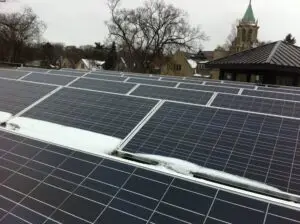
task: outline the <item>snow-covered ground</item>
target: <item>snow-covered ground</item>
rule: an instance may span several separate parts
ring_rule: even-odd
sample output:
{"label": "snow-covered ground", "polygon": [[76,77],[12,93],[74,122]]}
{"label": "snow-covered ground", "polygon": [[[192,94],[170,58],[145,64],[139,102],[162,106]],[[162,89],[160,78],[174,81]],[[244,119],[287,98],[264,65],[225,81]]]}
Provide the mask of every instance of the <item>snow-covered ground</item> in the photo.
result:
{"label": "snow-covered ground", "polygon": [[99,155],[105,154],[109,154],[115,150],[120,143],[121,139],[93,132],[70,127],[65,126],[49,122],[34,119],[23,117],[17,117],[10,120],[7,124],[7,128],[12,131],[22,134],[22,135],[56,144],[68,147],[89,153]]}

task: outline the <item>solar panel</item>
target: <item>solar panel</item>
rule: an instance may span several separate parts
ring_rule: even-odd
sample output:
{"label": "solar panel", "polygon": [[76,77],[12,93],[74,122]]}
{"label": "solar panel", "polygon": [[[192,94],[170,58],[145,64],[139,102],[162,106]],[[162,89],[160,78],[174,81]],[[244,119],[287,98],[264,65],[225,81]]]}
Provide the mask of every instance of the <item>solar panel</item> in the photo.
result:
{"label": "solar panel", "polygon": [[233,95],[219,94],[215,99],[211,105],[214,106],[224,108],[236,109],[240,110],[258,112],[262,113],[279,115],[283,116],[294,117],[300,118],[300,103],[298,102],[279,100],[275,99],[259,98],[254,97],[246,96]]}
{"label": "solar panel", "polygon": [[296,223],[300,212],[270,203],[231,193],[219,189],[201,185],[177,177],[169,176],[112,160],[85,154],[56,146],[23,138],[13,141],[4,137],[0,137],[0,142],[3,146],[0,150],[2,154],[0,169],[1,174],[0,219],[1,223],[52,223],[62,223],[66,224],[83,223],[116,223],[135,224],[156,223],[173,224],[196,223],[262,223]]}
{"label": "solar panel", "polygon": [[110,75],[96,74],[92,73],[94,74],[89,74],[84,77],[88,78],[103,79],[115,81],[122,81],[126,80],[126,77],[116,76]]}
{"label": "solar panel", "polygon": [[299,90],[289,89],[280,88],[264,87],[258,87],[258,90],[267,91],[280,92],[285,93],[300,94],[300,91]]}
{"label": "solar panel", "polygon": [[238,94],[238,93],[240,89],[236,88],[230,88],[218,86],[214,86],[198,85],[193,84],[181,83],[179,86],[179,88],[193,89],[198,90],[208,91],[217,92],[230,93],[234,94]]}
{"label": "solar panel", "polygon": [[22,71],[37,72],[47,72],[50,70],[48,69],[39,68],[31,67],[19,67],[18,70]]}
{"label": "solar panel", "polygon": [[224,86],[238,88],[250,89],[254,89],[254,86],[253,85],[237,84],[232,84],[228,83],[224,84],[216,82],[212,82],[208,81],[210,82],[206,82],[206,85],[213,85]]}
{"label": "solar panel", "polygon": [[51,74],[62,75],[66,75],[79,77],[85,74],[85,72],[81,72],[78,70],[79,71],[75,70],[77,71],[72,71],[56,70],[52,70],[48,73]]}
{"label": "solar panel", "polygon": [[82,78],[73,83],[71,86],[80,88],[84,88],[94,90],[110,92],[118,93],[122,93],[124,94],[130,91],[135,85],[135,84],[119,82],[109,81],[100,80],[86,79]]}
{"label": "solar panel", "polygon": [[31,83],[21,82],[10,80],[6,80],[2,79],[4,80],[0,80],[0,111],[3,111],[11,113],[17,113],[24,109],[39,99],[52,91],[57,87],[54,86],[42,85]]}
{"label": "solar panel", "polygon": [[158,102],[154,100],[144,99],[119,95],[87,91],[75,89],[65,88],[55,93],[44,101],[25,113],[23,116],[52,122],[73,127],[113,136],[115,137],[124,138],[145,116]]}
{"label": "solar panel", "polygon": [[0,70],[0,77],[14,79],[18,79],[25,75],[29,73],[29,72],[24,71],[12,70]]}
{"label": "solar panel", "polygon": [[134,78],[130,78],[130,79],[126,81],[128,82],[144,84],[155,85],[160,86],[175,87],[177,84],[177,82],[161,81],[148,79]]}
{"label": "solar panel", "polygon": [[168,81],[174,81],[179,82],[180,80],[180,83],[183,79],[183,77],[175,77],[161,76],[161,80]]}
{"label": "solar panel", "polygon": [[76,77],[61,76],[57,75],[53,75],[46,73],[31,73],[30,75],[26,76],[23,80],[38,82],[40,82],[52,84],[61,85],[65,85],[74,80]]}
{"label": "solar panel", "polygon": [[128,73],[129,74],[125,74],[126,77],[135,78],[147,79],[150,80],[148,79],[153,80],[157,80],[160,78],[157,76],[153,76],[147,75],[149,76],[145,75],[136,75]]}
{"label": "solar panel", "polygon": [[244,90],[242,94],[243,95],[253,96],[258,97],[272,98],[277,99],[289,100],[294,101],[300,101],[300,93],[299,95],[295,94],[288,93],[272,92],[268,91],[250,90]]}
{"label": "solar panel", "polygon": [[202,166],[227,172],[236,175],[256,180],[261,182],[266,183],[292,193],[300,194],[300,179],[298,174],[300,166],[300,159],[298,155],[300,121],[296,120],[224,110],[183,104],[166,102],[152,117],[133,138],[125,147],[124,150],[129,152],[155,154],[173,157],[189,161]]}
{"label": "solar panel", "polygon": [[197,104],[201,104],[205,105],[209,101],[213,94],[214,93],[189,90],[180,89],[172,88],[168,88],[151,86],[147,86],[141,85],[143,86],[139,86],[136,90],[131,93],[131,95],[146,97],[161,99],[165,99],[169,100],[186,102],[191,103]]}
{"label": "solar panel", "polygon": [[103,70],[99,71],[92,71],[91,74],[96,74],[101,75],[105,74],[103,75],[110,75],[121,76],[121,72],[116,71],[112,71]]}

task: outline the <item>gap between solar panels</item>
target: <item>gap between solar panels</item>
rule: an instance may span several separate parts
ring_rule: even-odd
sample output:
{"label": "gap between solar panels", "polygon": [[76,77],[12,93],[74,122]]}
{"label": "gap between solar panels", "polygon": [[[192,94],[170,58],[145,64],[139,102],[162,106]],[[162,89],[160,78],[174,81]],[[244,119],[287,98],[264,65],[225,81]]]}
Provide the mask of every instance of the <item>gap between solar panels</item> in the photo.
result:
{"label": "gap between solar panels", "polygon": [[193,163],[175,158],[156,155],[135,153],[131,153],[120,151],[114,151],[112,155],[118,156],[118,157],[131,160],[137,162],[158,167],[158,169],[165,169],[173,171],[180,174],[191,176],[195,178],[206,180],[216,183],[240,189],[249,191],[255,193],[261,194],[272,197],[297,203],[300,203],[300,196],[282,191],[279,189],[257,181],[252,180],[247,178],[241,177],[221,171],[199,166]]}

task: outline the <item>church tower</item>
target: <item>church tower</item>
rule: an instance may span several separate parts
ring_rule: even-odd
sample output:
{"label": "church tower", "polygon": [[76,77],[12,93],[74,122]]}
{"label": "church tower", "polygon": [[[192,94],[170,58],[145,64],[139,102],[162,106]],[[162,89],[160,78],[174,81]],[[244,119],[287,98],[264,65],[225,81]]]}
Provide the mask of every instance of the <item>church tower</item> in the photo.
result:
{"label": "church tower", "polygon": [[239,22],[238,26],[237,27],[237,36],[235,42],[233,46],[233,49],[231,49],[232,53],[234,53],[246,50],[252,48],[256,45],[258,41],[257,39],[259,26],[258,25],[258,21],[255,19],[252,7],[252,0],[250,0],[249,5],[245,13],[243,18]]}

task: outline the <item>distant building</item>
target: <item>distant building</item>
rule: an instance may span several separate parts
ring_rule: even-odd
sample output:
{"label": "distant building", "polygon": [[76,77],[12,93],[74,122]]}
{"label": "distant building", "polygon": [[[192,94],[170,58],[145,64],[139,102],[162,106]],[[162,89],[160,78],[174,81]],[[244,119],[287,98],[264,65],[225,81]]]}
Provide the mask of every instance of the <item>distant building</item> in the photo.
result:
{"label": "distant building", "polygon": [[75,64],[76,66],[75,62],[72,61],[72,60],[65,57],[66,58],[60,58],[57,62],[56,64],[61,68],[68,68],[75,69]]}
{"label": "distant building", "polygon": [[288,85],[300,86],[300,47],[280,41],[278,41],[244,51],[215,60],[212,61],[206,64],[207,67],[220,70],[220,80],[227,80],[249,82],[257,82],[265,84]]}
{"label": "distant building", "polygon": [[257,39],[259,27],[258,24],[258,20],[255,19],[252,7],[252,1],[250,0],[248,7],[243,17],[239,22],[238,26],[237,27],[237,36],[233,43],[233,44],[230,50],[230,53],[235,53],[250,49],[256,46],[258,42],[258,39]]}
{"label": "distant building", "polygon": [[86,59],[82,59],[76,64],[75,68],[77,69],[86,70],[101,69],[99,70],[103,69],[103,65],[105,64],[105,61],[94,60]]}
{"label": "distant building", "polygon": [[194,75],[199,77],[203,76],[208,77],[210,76],[210,70],[206,68],[205,64],[209,61],[213,59],[213,52],[211,51],[200,51],[196,54],[186,53],[188,52],[177,51],[168,61],[163,67],[161,73],[161,74],[165,75],[184,76],[194,76]]}

